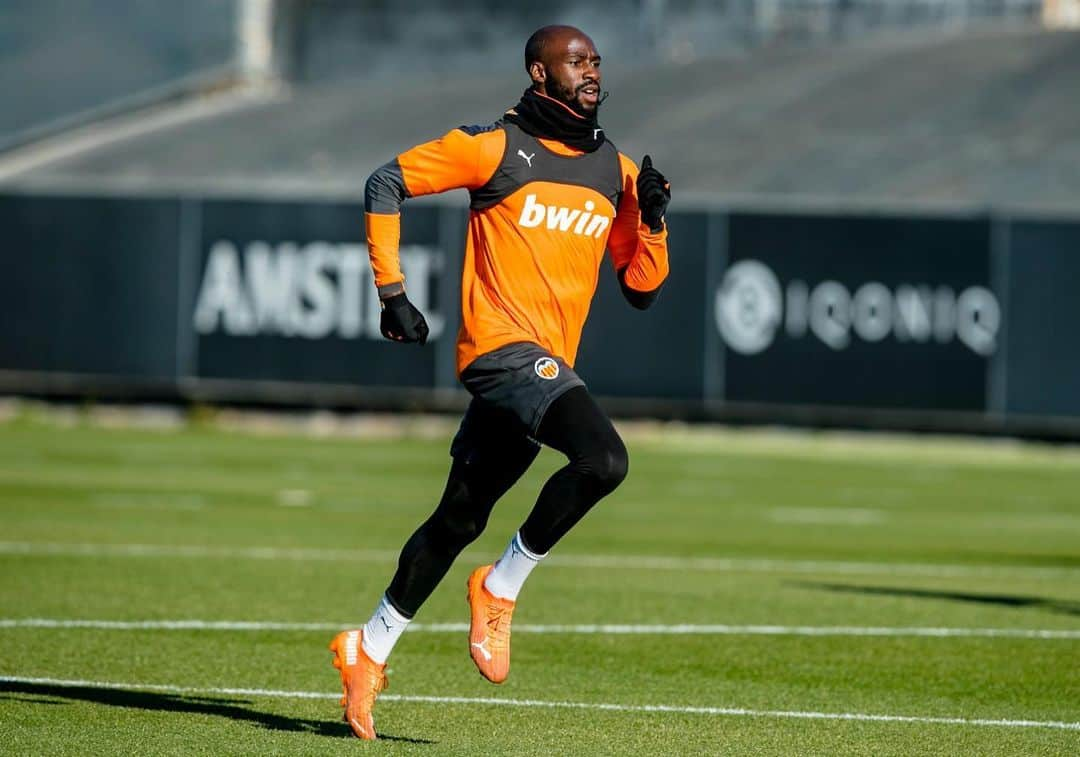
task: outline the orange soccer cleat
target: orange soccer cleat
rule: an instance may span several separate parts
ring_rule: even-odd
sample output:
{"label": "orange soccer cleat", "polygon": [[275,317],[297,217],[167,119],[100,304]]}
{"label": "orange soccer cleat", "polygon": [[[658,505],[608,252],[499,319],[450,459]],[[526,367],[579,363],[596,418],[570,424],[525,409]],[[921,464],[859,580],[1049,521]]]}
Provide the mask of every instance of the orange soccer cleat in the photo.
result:
{"label": "orange soccer cleat", "polygon": [[340,671],[344,692],[340,704],[345,709],[343,718],[351,727],[357,738],[368,740],[377,739],[371,712],[377,695],[389,685],[384,673],[385,664],[377,664],[368,657],[361,646],[362,630],[340,632],[330,643],[329,648],[334,653],[333,666]]}
{"label": "orange soccer cleat", "polygon": [[481,675],[493,683],[502,683],[508,677],[510,660],[510,639],[511,623],[515,602],[491,594],[484,585],[484,581],[493,566],[487,565],[476,569],[470,576],[467,583],[467,599],[471,607],[470,641],[470,654]]}

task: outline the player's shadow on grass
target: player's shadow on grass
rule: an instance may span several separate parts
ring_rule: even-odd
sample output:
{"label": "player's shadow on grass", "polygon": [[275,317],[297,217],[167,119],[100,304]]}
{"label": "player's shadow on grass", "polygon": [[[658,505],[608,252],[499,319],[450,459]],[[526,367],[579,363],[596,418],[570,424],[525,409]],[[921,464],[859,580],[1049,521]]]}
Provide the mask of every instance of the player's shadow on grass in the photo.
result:
{"label": "player's shadow on grass", "polygon": [[859,586],[842,584],[807,582],[796,582],[800,586],[838,592],[923,598],[990,604],[1022,608],[1036,608],[1080,617],[1080,602],[1053,599],[1031,596],[992,594],[979,594],[963,592],[905,588]]}
{"label": "player's shadow on grass", "polygon": [[[330,737],[353,738],[351,730],[345,722],[293,718],[249,709],[251,700],[179,695],[136,691],[118,688],[65,686],[36,683],[0,681],[0,699],[27,701],[42,704],[57,704],[64,700],[77,700],[110,706],[157,711],[181,712],[214,715],[251,723],[272,730],[310,733]],[[379,740],[424,744],[438,743],[428,740],[380,734]],[[32,695],[43,699],[27,699],[12,694]]]}

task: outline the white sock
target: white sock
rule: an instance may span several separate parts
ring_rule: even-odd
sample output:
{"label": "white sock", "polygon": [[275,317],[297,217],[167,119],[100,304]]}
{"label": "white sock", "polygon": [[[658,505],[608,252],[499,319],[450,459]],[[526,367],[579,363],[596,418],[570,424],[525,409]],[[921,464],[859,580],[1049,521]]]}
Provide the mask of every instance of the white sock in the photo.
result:
{"label": "white sock", "polygon": [[395,609],[384,595],[363,630],[362,645],[364,652],[375,662],[381,664],[385,663],[392,649],[411,621]]}
{"label": "white sock", "polygon": [[531,572],[546,555],[538,555],[530,552],[524,545],[518,532],[511,540],[503,554],[486,577],[484,585],[491,594],[508,600],[515,601],[525,581]]}

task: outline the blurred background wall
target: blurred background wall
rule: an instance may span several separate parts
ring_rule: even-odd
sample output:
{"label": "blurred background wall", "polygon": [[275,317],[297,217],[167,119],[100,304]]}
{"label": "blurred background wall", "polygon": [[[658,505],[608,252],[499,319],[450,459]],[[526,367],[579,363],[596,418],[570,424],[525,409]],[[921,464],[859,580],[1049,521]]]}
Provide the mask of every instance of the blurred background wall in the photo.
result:
{"label": "blurred background wall", "polygon": [[654,0],[533,4],[504,2],[347,2],[343,0],[105,0],[12,0],[0,7],[0,256],[0,391],[84,397],[227,401],[394,408],[457,408],[465,401],[452,370],[465,199],[461,192],[406,208],[402,255],[412,290],[438,334],[428,350],[410,350],[380,341],[359,205],[367,173],[397,153],[463,123],[489,123],[515,101],[525,84],[523,40],[544,23],[574,23],[592,34],[605,59],[604,125],[620,149],[637,158],[649,151],[676,187],[671,213],[673,277],[660,303],[646,315],[627,310],[610,275],[604,275],[578,365],[592,387],[621,414],[1080,436],[1080,341],[1072,332],[1080,306],[1080,0]]}
{"label": "blurred background wall", "polygon": [[0,7],[0,91],[6,104],[0,115],[0,148],[41,133],[42,127],[66,124],[163,98],[228,84],[238,76],[269,73],[295,81],[324,81],[339,77],[397,77],[404,73],[449,74],[497,66],[520,57],[522,40],[536,28],[555,19],[588,29],[602,49],[634,50],[635,62],[688,62],[702,57],[743,55],[766,46],[819,45],[909,34],[958,34],[979,27],[1037,23],[1062,26],[1079,24],[1075,0],[612,0],[604,3],[555,0],[542,4],[488,0],[465,0],[451,5],[435,0],[189,0],[179,3],[144,0],[10,0]]}
{"label": "blurred background wall", "polygon": [[215,0],[186,0],[182,3],[148,2],[137,0],[11,0],[0,5],[0,99],[0,149],[81,122],[218,84],[230,77],[237,50],[238,3]]}
{"label": "blurred background wall", "polygon": [[[1040,18],[1043,0],[615,0],[603,3],[560,0],[539,4],[474,0],[449,5],[431,0],[407,0],[403,2],[350,2],[346,0],[287,0],[278,7],[294,21],[294,74],[308,78],[361,74],[392,74],[408,70],[434,72],[467,69],[521,56],[521,40],[553,18],[588,30],[601,49],[635,49],[638,62],[687,62],[702,57],[743,54],[763,46],[820,44],[908,33],[952,33],[987,23],[1029,23]],[[374,65],[357,65],[374,54]]]}

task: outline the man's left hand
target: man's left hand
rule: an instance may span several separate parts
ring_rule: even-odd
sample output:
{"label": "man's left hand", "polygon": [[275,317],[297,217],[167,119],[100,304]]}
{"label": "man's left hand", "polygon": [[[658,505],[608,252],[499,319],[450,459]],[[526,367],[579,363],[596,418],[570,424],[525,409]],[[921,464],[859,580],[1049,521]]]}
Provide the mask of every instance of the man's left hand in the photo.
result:
{"label": "man's left hand", "polygon": [[642,222],[648,226],[651,233],[658,233],[664,229],[664,215],[670,199],[670,184],[662,174],[652,165],[652,161],[650,155],[645,155],[642,161],[641,168],[637,178],[637,196]]}

